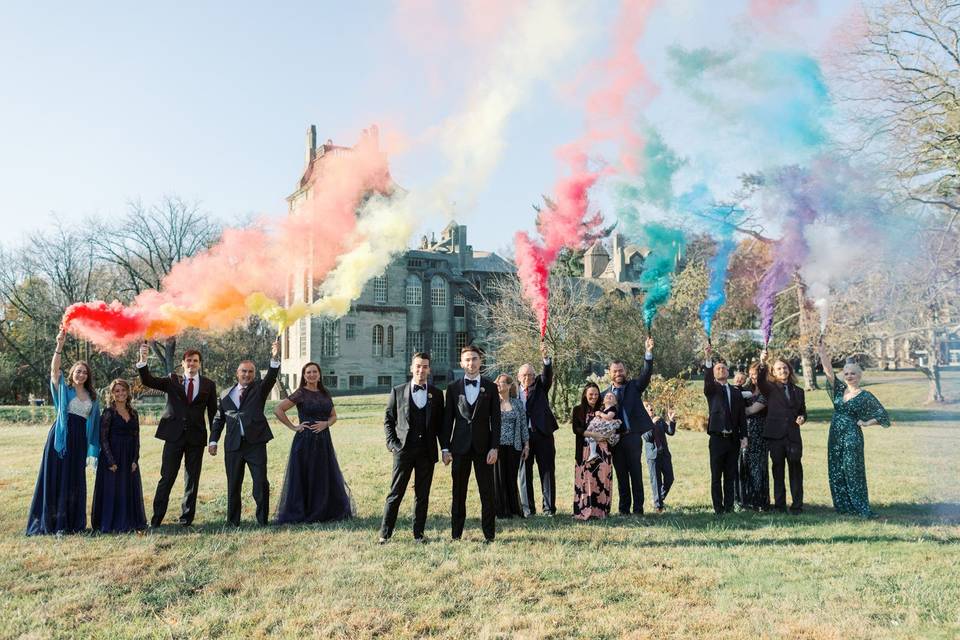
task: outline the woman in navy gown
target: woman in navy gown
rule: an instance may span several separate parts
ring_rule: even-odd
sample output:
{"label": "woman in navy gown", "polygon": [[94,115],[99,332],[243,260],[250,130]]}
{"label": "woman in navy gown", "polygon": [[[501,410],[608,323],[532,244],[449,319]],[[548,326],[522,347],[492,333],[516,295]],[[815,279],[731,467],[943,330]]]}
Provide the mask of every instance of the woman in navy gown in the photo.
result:
{"label": "woman in navy gown", "polygon": [[85,465],[88,457],[96,458],[99,454],[99,426],[100,412],[89,366],[85,361],[75,361],[65,380],[61,367],[61,358],[65,340],[65,329],[61,327],[56,339],[56,348],[52,359],[50,372],[51,392],[57,419],[51,428],[43,451],[39,473],[29,513],[26,535],[63,534],[80,532],[86,528],[86,486]]}
{"label": "woman in navy gown", "polygon": [[[323,384],[319,364],[311,362],[302,367],[300,387],[275,407],[275,415],[282,423],[295,432],[276,518],[278,524],[309,523],[348,519],[353,513],[349,492],[338,464],[329,428],[338,420],[332,399]],[[293,424],[285,413],[295,405],[297,409],[299,423]]]}
{"label": "woman in navy gown", "polygon": [[139,417],[131,402],[131,387],[125,379],[116,379],[110,384],[109,405],[103,412],[100,424],[100,435],[101,451],[96,477],[91,515],[91,525],[94,530],[104,533],[116,533],[145,530],[147,525],[139,466]]}

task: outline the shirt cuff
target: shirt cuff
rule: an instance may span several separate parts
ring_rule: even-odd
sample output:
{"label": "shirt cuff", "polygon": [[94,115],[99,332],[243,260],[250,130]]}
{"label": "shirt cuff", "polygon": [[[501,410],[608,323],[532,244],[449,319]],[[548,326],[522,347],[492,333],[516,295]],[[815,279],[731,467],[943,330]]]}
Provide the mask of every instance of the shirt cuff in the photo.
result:
{"label": "shirt cuff", "polygon": [[278,360],[271,360],[270,363],[270,367],[271,369],[275,369],[280,368],[281,364],[282,363]]}
{"label": "shirt cuff", "polygon": [[218,445],[217,441],[212,441],[208,443],[208,446],[218,446]]}
{"label": "shirt cuff", "polygon": [[145,363],[137,362],[136,365],[135,365],[137,369],[142,369],[142,368],[146,367],[147,363]]}
{"label": "shirt cuff", "polygon": [[548,357],[547,357],[543,359],[543,364],[549,366],[552,364],[552,358]]}
{"label": "shirt cuff", "polygon": [[653,360],[653,353],[649,351],[645,353],[645,360],[649,360],[647,361]]}
{"label": "shirt cuff", "polygon": [[447,449],[441,449],[441,453],[449,453],[449,450]]}

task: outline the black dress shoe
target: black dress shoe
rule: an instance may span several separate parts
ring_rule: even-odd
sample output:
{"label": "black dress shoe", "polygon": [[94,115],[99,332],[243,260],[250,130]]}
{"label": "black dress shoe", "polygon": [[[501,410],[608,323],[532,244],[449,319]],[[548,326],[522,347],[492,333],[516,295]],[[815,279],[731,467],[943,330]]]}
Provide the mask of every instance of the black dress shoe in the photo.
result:
{"label": "black dress shoe", "polygon": [[484,538],[483,544],[490,544],[494,542],[494,538]]}
{"label": "black dress shoe", "polygon": [[789,511],[790,515],[798,515],[802,514],[803,510],[802,508],[795,508],[791,507]]}
{"label": "black dress shoe", "polygon": [[421,544],[419,545],[425,544],[427,543],[427,539],[425,537],[421,536],[419,537],[414,537],[413,541],[414,541],[415,544]]}

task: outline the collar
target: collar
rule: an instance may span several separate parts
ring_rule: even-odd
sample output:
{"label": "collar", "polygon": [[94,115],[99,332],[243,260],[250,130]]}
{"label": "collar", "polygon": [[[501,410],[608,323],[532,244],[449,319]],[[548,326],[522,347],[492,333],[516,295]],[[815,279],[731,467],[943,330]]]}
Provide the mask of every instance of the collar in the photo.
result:
{"label": "collar", "polygon": [[464,375],[464,379],[467,380],[480,380],[480,376],[479,374],[474,377],[475,376]]}

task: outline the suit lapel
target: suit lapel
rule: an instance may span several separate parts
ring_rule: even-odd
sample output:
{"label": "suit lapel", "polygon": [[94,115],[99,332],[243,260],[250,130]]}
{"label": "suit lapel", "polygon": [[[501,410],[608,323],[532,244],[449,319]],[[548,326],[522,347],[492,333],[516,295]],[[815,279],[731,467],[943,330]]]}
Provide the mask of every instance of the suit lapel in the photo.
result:
{"label": "suit lapel", "polygon": [[402,412],[405,418],[405,421],[409,424],[412,381],[405,384],[403,389],[401,401],[403,405]]}
{"label": "suit lapel", "polygon": [[186,397],[186,392],[184,384],[184,378],[181,377],[175,374],[170,374],[173,380],[178,393],[181,399],[188,405],[192,402]]}
{"label": "suit lapel", "polygon": [[432,394],[430,389],[432,388],[427,384],[426,389],[427,398],[425,406],[425,421],[428,429],[430,424],[431,406],[431,398]]}

